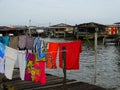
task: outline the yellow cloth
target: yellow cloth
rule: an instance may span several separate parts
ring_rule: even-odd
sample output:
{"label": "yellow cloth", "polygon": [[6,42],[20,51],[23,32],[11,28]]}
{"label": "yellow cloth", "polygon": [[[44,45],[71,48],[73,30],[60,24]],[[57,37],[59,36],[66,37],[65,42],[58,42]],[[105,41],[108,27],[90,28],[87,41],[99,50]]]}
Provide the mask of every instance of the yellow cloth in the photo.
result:
{"label": "yellow cloth", "polygon": [[35,81],[35,69],[31,69],[31,75],[32,81]]}
{"label": "yellow cloth", "polygon": [[33,61],[28,61],[27,67],[32,67],[33,65]]}

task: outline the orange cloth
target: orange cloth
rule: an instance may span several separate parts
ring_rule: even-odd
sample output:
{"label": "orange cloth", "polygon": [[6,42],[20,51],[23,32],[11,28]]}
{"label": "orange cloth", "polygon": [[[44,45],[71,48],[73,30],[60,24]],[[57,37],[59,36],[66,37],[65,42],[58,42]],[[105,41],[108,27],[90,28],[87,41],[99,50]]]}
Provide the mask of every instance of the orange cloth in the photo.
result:
{"label": "orange cloth", "polygon": [[47,61],[46,62],[46,68],[52,69],[56,69],[57,68],[56,63],[56,59],[58,48],[58,46],[59,44],[55,42],[49,42],[48,53],[47,51],[46,57]]}

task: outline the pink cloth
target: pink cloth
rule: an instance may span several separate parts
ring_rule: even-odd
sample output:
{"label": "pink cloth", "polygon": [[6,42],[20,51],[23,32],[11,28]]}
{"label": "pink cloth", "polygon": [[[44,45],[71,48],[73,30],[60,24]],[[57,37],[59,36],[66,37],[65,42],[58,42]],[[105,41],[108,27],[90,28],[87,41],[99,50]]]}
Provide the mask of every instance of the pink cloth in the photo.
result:
{"label": "pink cloth", "polygon": [[25,72],[25,78],[24,79],[28,81],[32,81],[31,74],[27,69]]}
{"label": "pink cloth", "polygon": [[27,53],[28,55],[28,62],[29,60],[34,61],[35,59],[34,54],[32,53]]}
{"label": "pink cloth", "polygon": [[35,74],[35,82],[38,82],[44,85],[46,84],[46,80],[45,67],[45,62],[40,61],[42,62],[36,62],[34,63],[34,67],[35,69],[39,69],[40,73],[39,74]]}
{"label": "pink cloth", "polygon": [[25,80],[31,81],[32,79],[31,75],[31,71],[33,66],[33,63],[32,63],[28,63],[32,61],[33,62],[34,62],[35,58],[34,59],[34,54],[32,53],[28,53],[27,51],[26,55],[27,67],[26,66],[25,76]]}

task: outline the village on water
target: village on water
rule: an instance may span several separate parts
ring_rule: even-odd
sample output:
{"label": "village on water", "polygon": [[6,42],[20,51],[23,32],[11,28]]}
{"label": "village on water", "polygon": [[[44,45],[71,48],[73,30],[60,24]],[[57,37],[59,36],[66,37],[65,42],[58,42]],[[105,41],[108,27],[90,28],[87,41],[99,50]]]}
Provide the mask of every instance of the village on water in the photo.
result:
{"label": "village on water", "polygon": [[[8,49],[8,53],[6,55],[5,53],[6,60],[12,60],[9,66],[9,63],[4,63],[7,65],[2,67],[3,64],[0,64],[0,71],[3,67],[5,67],[5,69],[4,73],[0,74],[0,90],[114,90],[114,88],[110,88],[102,87],[102,83],[100,86],[95,83],[97,82],[99,83],[97,78],[97,66],[96,60],[93,64],[95,65],[93,69],[92,69],[95,74],[91,77],[94,77],[93,84],[81,81],[78,81],[74,79],[69,79],[66,77],[70,75],[67,74],[67,70],[71,70],[79,69],[79,66],[81,58],[77,58],[77,61],[71,60],[69,64],[66,59],[75,58],[73,57],[80,55],[78,54],[82,52],[81,46],[82,41],[86,40],[88,41],[90,40],[95,41],[97,37],[97,41],[102,40],[104,46],[108,43],[113,43],[118,46],[120,45],[120,22],[116,22],[110,25],[106,25],[94,22],[89,22],[87,23],[83,23],[72,25],[71,25],[64,23],[59,23],[54,25],[44,26],[38,27],[40,26],[34,26],[31,24],[28,26],[20,25],[0,26],[0,53],[1,57],[0,58],[0,63],[5,58],[1,59],[2,56],[3,58],[3,51],[5,48],[3,48],[4,44],[3,45],[1,44],[3,39],[2,37],[8,37],[13,38],[17,36],[19,36],[28,35],[26,36],[37,38],[44,40],[46,38],[61,40],[61,38],[65,40],[71,40],[70,44],[69,45],[65,43],[61,43],[60,42],[61,46],[58,46],[59,42],[55,43],[51,43],[51,49],[52,53],[48,51],[48,57],[47,54],[41,52],[40,50],[47,51],[46,49],[50,50],[46,47],[47,43],[43,42],[43,47],[39,46],[42,42],[38,41],[33,42],[31,37],[30,41],[29,39],[28,49],[32,49],[32,53],[34,48],[29,46],[34,43],[35,43],[35,47],[34,45],[35,50],[38,54],[34,54],[34,56],[32,56],[32,54],[28,54],[28,50],[25,48],[23,48],[24,44],[22,43],[25,39],[21,37],[21,40],[24,40],[19,43],[23,47],[18,49],[22,51],[17,51],[21,57],[19,55],[18,57],[16,53],[13,53],[14,50],[9,47],[6,47],[6,50]],[[63,52],[59,51],[59,59],[63,61],[59,61],[59,67],[62,68],[63,72],[62,77],[58,75],[59,76],[48,74],[50,73],[45,73],[45,67],[43,63],[44,61],[49,69],[56,69],[56,60],[52,60],[57,58],[57,53],[58,47]],[[12,66],[16,63],[13,63],[14,60],[13,57],[16,58],[20,58],[19,60],[19,66],[18,64],[19,69]],[[19,39],[11,39],[12,44],[14,44],[20,41],[15,41]],[[95,59],[97,59],[97,55],[96,46],[95,49],[95,55],[91,54],[90,56],[95,56]],[[26,50],[26,57],[24,58],[23,57],[24,52],[21,50]],[[37,61],[35,58],[36,62],[32,61],[32,60],[35,55],[36,58],[37,56]],[[40,62],[39,66],[38,64],[39,62],[38,58],[40,58],[41,61],[42,59],[42,63]],[[20,59],[26,59],[26,62],[20,61]],[[70,48],[71,52],[71,53],[66,52]],[[30,73],[28,72],[27,74],[26,70],[30,69]],[[81,69],[85,66],[80,65],[80,69]],[[72,43],[74,43],[75,47],[73,49]],[[15,49],[19,48],[13,45],[14,49]],[[72,66],[72,64],[77,62],[77,64]],[[41,76],[37,76],[38,72]],[[76,50],[75,54],[74,52],[72,53],[75,49]],[[38,71],[38,66],[41,69],[39,70]],[[83,58],[87,58],[86,56],[82,57]],[[69,48],[63,48],[66,47],[68,46]],[[26,76],[28,78],[23,78]],[[40,52],[40,56],[38,55]],[[52,66],[50,66],[51,64],[52,62]],[[67,67],[72,67],[72,69],[71,68]],[[28,75],[31,74],[31,76]],[[68,57],[71,56],[70,58]],[[90,60],[85,60],[88,61]]]}
{"label": "village on water", "polygon": [[120,22],[113,23],[112,25],[105,25],[93,22],[89,22],[87,23],[83,23],[79,24],[71,25],[64,23],[60,23],[55,25],[47,26],[48,27],[44,26],[40,27],[36,26],[29,25],[29,26],[18,25],[6,26],[0,26],[0,36],[16,36],[24,34],[27,34],[32,36],[45,38],[47,37],[52,38],[56,38],[73,39],[83,39],[81,40],[86,39],[94,39],[94,33],[97,32],[98,36],[97,38],[100,39],[102,39],[104,43],[109,42],[114,42],[118,44],[119,44],[119,40],[120,30],[119,32],[120,26]]}

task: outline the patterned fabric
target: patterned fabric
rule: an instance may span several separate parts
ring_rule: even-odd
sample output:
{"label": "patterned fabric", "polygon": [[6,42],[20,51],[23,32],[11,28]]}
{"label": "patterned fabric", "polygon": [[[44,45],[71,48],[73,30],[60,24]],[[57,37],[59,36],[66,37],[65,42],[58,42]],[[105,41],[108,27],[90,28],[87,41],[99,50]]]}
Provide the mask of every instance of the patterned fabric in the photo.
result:
{"label": "patterned fabric", "polygon": [[36,53],[34,53],[35,59],[35,61],[46,61],[46,54],[45,53],[41,53],[39,58],[38,59],[38,54]]}
{"label": "patterned fabric", "polygon": [[58,49],[58,45],[60,44],[53,42],[49,42],[49,44],[48,51],[46,55],[47,59],[46,64],[46,68],[52,69],[56,69],[57,68],[56,63],[56,58]]}
{"label": "patterned fabric", "polygon": [[32,73],[31,73],[34,67],[34,64],[35,58],[33,53],[26,53],[26,65],[25,76],[25,80],[31,81],[32,79],[33,81]]}
{"label": "patterned fabric", "polygon": [[35,75],[35,82],[38,82],[44,85],[46,84],[46,80],[45,67],[45,62],[39,61],[41,62],[36,62],[34,63]]}
{"label": "patterned fabric", "polygon": [[35,58],[33,53],[25,53],[28,55],[28,59],[27,57],[28,61],[33,61],[34,63]]}
{"label": "patterned fabric", "polygon": [[46,52],[45,54],[44,52],[42,53],[38,56],[38,60],[41,61],[45,61]]}
{"label": "patterned fabric", "polygon": [[25,79],[23,80],[31,81],[32,80],[31,75],[31,71],[29,67],[27,69],[26,67],[25,74]]}

